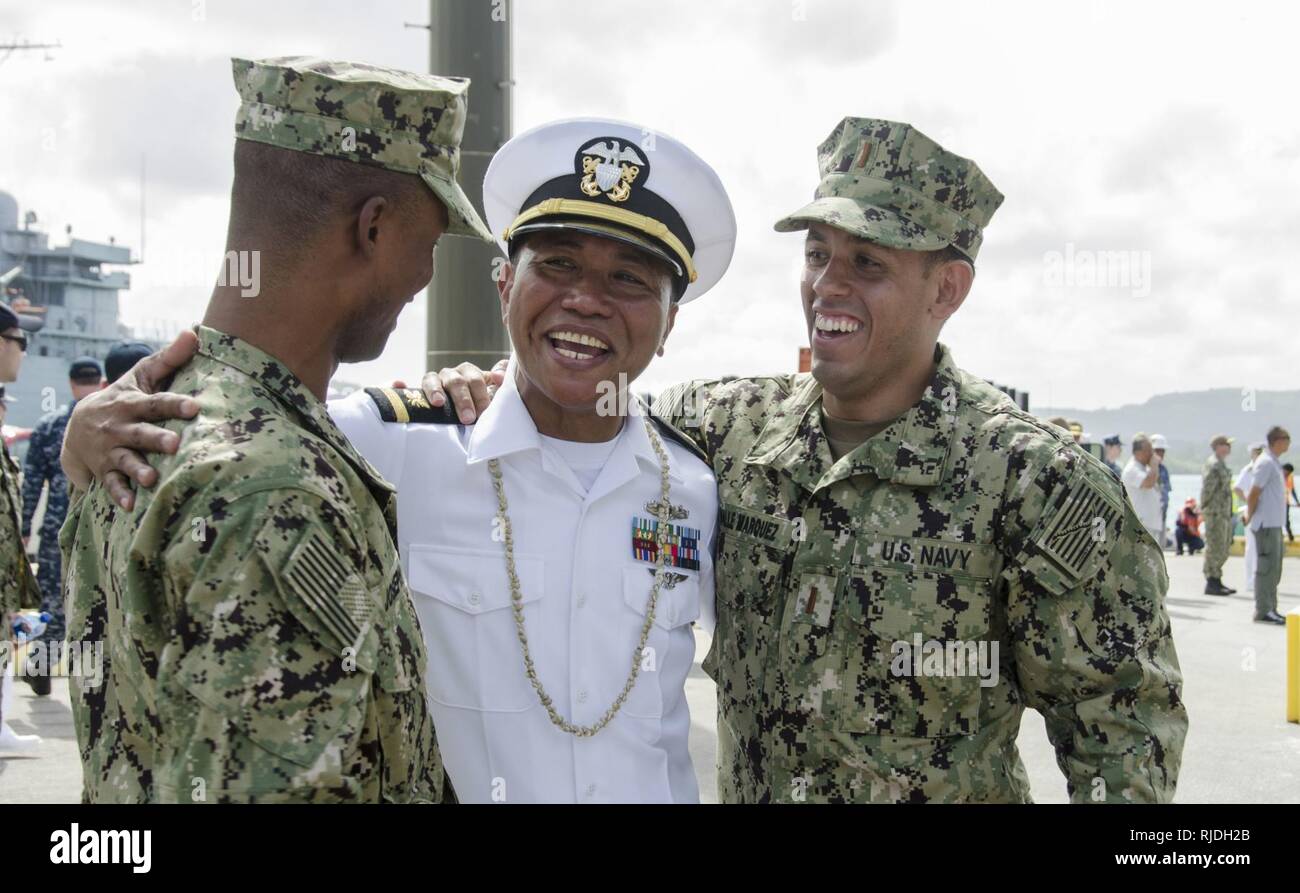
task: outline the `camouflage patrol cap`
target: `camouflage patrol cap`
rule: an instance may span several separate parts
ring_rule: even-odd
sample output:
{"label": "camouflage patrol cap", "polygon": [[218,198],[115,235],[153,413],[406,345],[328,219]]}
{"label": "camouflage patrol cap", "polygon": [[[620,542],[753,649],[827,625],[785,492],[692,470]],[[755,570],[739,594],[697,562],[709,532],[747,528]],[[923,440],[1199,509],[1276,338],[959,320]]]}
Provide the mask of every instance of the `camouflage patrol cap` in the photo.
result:
{"label": "camouflage patrol cap", "polygon": [[951,245],[973,262],[978,252],[984,228],[1004,198],[973,161],[951,153],[908,124],[875,119],[849,117],[842,120],[818,149],[821,179],[812,202],[777,222],[774,228],[782,233],[804,229],[812,222],[825,223],[886,247],[923,251],[935,250]]}
{"label": "camouflage patrol cap", "polygon": [[312,57],[281,57],[261,60],[232,59],[234,79],[242,101],[236,120],[236,137],[284,148],[361,163],[419,176],[448,209],[450,234],[472,236],[491,241],[490,234],[456,180],[460,164],[460,144],[467,112],[468,79],[419,74],[353,62],[330,61]]}
{"label": "camouflage patrol cap", "polygon": [[1220,446],[1230,446],[1234,442],[1234,438],[1221,434],[1214,436],[1210,442],[1212,448]]}

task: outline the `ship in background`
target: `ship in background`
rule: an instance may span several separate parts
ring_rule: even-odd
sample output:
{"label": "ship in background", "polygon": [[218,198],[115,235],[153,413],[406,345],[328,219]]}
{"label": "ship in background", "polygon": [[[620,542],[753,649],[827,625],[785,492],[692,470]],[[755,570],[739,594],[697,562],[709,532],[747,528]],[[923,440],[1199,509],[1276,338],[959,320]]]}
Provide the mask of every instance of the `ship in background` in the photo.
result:
{"label": "ship in background", "polygon": [[36,228],[36,215],[29,210],[20,226],[17,199],[0,191],[0,277],[4,277],[4,299],[12,304],[25,298],[30,304],[23,312],[44,318],[44,328],[33,334],[16,383],[9,384],[6,391],[15,400],[9,404],[5,428],[32,428],[43,415],[71,401],[67,369],[75,358],[88,355],[103,361],[111,344],[123,340],[142,340],[157,346],[158,338],[142,337],[119,320],[120,294],[131,286],[128,272],[106,269],[139,263],[127,246],[70,238],[64,246],[50,246],[48,234]]}

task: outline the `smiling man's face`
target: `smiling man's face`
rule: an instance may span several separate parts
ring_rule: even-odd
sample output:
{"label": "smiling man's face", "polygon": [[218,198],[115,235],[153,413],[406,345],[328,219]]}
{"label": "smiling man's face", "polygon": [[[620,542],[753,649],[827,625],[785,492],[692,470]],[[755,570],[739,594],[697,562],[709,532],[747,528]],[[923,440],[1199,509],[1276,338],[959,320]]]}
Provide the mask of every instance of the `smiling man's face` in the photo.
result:
{"label": "smiling man's face", "polygon": [[554,230],[529,234],[499,284],[503,316],[522,375],[521,391],[535,387],[553,403],[566,410],[590,413],[604,393],[601,382],[618,383],[621,372],[630,383],[646,368],[671,329],[677,308],[671,299],[671,277],[667,266],[647,253],[618,241],[576,231]]}
{"label": "smiling man's face", "polygon": [[812,222],[805,239],[801,292],[812,352],[812,373],[826,390],[847,401],[872,391],[883,379],[930,357],[942,322],[957,308],[952,302],[938,301],[943,285],[943,266],[927,269],[925,252],[886,248],[831,226]]}

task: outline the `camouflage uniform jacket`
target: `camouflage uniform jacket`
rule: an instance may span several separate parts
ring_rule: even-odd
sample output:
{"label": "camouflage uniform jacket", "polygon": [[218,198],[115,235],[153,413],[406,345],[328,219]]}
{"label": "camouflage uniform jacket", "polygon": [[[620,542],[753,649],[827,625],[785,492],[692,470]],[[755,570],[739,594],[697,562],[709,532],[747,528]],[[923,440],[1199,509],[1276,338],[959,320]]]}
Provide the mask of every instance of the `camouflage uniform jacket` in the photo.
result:
{"label": "camouflage uniform jacket", "polygon": [[31,534],[31,522],[46,482],[50,484],[46,507],[40,529],[42,551],[51,545],[57,554],[58,534],[66,515],[68,500],[68,487],[60,462],[62,442],[68,420],[75,405],[75,400],[63,409],[43,415],[32,432],[24,464],[24,475],[22,491],[22,529],[25,536]]}
{"label": "camouflage uniform jacket", "polygon": [[6,641],[10,634],[8,627],[8,615],[21,609],[37,607],[40,603],[40,593],[20,536],[21,520],[21,503],[18,465],[11,457],[6,446],[0,442],[0,622],[5,625],[0,634],[0,641]]}
{"label": "camouflage uniform jacket", "polygon": [[1201,515],[1206,518],[1217,517],[1227,518],[1232,515],[1232,505],[1233,501],[1231,472],[1223,461],[1213,455],[1206,459],[1203,470],[1203,479],[1200,500]]}
{"label": "camouflage uniform jacket", "polygon": [[[719,686],[719,794],[724,802],[854,801],[879,802],[1029,801],[1029,784],[1015,744],[1026,704],[1042,713],[1072,800],[1163,801],[1173,796],[1187,721],[1180,696],[1181,678],[1164,605],[1167,577],[1162,556],[1107,468],[1049,425],[1021,411],[997,390],[955,367],[946,348],[938,346],[936,371],[921,400],[883,431],[834,463],[821,425],[821,387],[807,374],[676,385],[655,402],[655,411],[697,438],[713,465],[720,491],[716,635],[703,667]],[[991,670],[987,687],[973,671],[981,642]]]}
{"label": "camouflage uniform jacket", "polygon": [[328,419],[325,405],[276,360],[239,339],[199,326],[200,354],[176,376],[171,390],[196,397],[201,413],[193,423],[169,423],[182,437],[177,455],[158,458],[159,484],[139,494],[134,512],[124,513],[98,484],[87,494],[77,493],[61,536],[67,579],[69,639],[105,642],[102,686],[77,678],[72,697],[88,802],[433,801],[439,799],[444,776],[426,703],[424,646],[394,545],[394,492]]}

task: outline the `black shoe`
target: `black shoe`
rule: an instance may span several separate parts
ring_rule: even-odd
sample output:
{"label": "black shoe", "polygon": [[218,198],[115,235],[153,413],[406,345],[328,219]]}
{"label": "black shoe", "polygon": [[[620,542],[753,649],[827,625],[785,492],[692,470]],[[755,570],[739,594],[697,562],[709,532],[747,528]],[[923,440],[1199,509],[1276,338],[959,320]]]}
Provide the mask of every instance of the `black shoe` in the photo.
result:
{"label": "black shoe", "polygon": [[24,666],[23,680],[30,686],[35,695],[41,697],[50,696],[52,689],[52,680],[50,674],[33,674]]}
{"label": "black shoe", "polygon": [[1286,619],[1276,611],[1270,611],[1262,617],[1256,617],[1255,622],[1276,624],[1279,625],[1286,625]]}
{"label": "black shoe", "polygon": [[1230,594],[1235,590],[1231,590],[1224,586],[1218,578],[1208,578],[1205,587],[1204,593],[1208,595],[1225,596]]}

